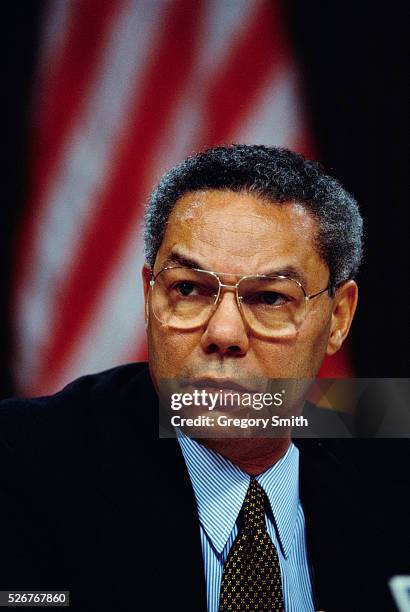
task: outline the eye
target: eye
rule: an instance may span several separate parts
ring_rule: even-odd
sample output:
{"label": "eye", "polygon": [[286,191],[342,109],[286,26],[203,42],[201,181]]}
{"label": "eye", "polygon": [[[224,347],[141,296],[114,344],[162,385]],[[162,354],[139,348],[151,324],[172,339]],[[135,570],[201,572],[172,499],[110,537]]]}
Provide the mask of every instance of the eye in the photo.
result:
{"label": "eye", "polygon": [[197,290],[197,286],[194,283],[186,281],[182,281],[174,285],[174,287],[180,295],[187,297],[193,294],[194,291]]}
{"label": "eye", "polygon": [[274,305],[276,306],[281,305],[287,303],[288,299],[285,295],[279,293],[273,292],[266,292],[262,294],[262,302],[268,305]]}
{"label": "eye", "polygon": [[245,302],[256,305],[271,306],[281,306],[285,305],[290,301],[289,297],[281,293],[270,291],[267,291],[259,293],[247,297]]}

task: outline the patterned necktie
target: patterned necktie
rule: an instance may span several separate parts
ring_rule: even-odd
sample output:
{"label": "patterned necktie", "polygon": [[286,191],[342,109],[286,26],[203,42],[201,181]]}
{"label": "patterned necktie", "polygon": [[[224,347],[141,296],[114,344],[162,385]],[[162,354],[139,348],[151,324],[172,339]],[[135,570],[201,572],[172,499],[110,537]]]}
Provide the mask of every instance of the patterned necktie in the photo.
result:
{"label": "patterned necktie", "polygon": [[267,532],[265,522],[265,494],[262,488],[255,479],[251,479],[249,487],[239,517],[239,532],[232,546],[224,566],[219,603],[219,612],[248,612],[252,611],[284,612],[280,569],[278,555],[275,547]]}

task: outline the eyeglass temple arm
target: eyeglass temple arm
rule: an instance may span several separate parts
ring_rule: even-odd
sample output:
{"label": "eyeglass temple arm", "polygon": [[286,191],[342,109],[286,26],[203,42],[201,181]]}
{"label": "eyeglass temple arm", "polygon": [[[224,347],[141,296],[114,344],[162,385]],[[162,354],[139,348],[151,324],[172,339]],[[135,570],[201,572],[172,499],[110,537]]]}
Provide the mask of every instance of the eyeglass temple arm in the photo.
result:
{"label": "eyeglass temple arm", "polygon": [[307,295],[306,298],[307,299],[312,299],[322,294],[326,291],[328,291],[330,296],[333,297],[335,293],[335,287],[333,284],[329,283],[327,287],[326,287],[322,290],[314,294]]}

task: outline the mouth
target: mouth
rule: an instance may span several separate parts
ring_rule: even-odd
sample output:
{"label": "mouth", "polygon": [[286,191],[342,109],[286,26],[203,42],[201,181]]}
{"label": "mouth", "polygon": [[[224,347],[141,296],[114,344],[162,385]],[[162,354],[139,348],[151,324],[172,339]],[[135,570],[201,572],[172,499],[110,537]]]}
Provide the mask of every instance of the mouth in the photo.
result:
{"label": "mouth", "polygon": [[199,389],[203,389],[215,391],[223,390],[226,391],[230,391],[238,393],[248,393],[253,391],[247,386],[242,385],[238,383],[238,382],[228,378],[221,378],[208,377],[204,378],[196,379],[193,378],[184,380],[183,385],[185,387],[193,387]]}

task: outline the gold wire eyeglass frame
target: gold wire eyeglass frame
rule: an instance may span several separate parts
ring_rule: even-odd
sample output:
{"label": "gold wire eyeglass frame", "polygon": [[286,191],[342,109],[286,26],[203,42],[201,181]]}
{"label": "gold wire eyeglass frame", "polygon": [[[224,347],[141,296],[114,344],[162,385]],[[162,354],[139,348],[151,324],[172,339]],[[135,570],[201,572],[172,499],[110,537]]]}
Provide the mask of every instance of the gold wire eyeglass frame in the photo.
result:
{"label": "gold wire eyeglass frame", "polygon": [[[244,280],[253,279],[268,279],[289,280],[293,282],[300,288],[303,293],[305,306],[305,311],[309,301],[314,298],[328,291],[332,297],[334,289],[330,281],[324,289],[312,294],[308,294],[302,284],[298,280],[286,275],[261,275],[255,274],[242,276],[235,284],[230,285],[222,282],[219,276],[239,276],[231,273],[216,272],[197,268],[190,268],[182,266],[169,266],[161,269],[154,277],[154,274],[150,280],[150,287],[152,290],[159,275],[167,270],[175,270],[179,269],[208,274],[218,281],[218,290],[214,297],[214,303],[204,320],[200,325],[206,325],[216,310],[220,302],[223,289],[235,291],[236,301],[242,317],[247,324],[252,327],[244,311],[242,303],[242,296],[238,294],[240,285]],[[162,322],[158,316],[154,310],[154,314],[159,321]],[[200,326],[198,324],[192,327],[195,328]],[[184,327],[183,329],[190,329]]]}

